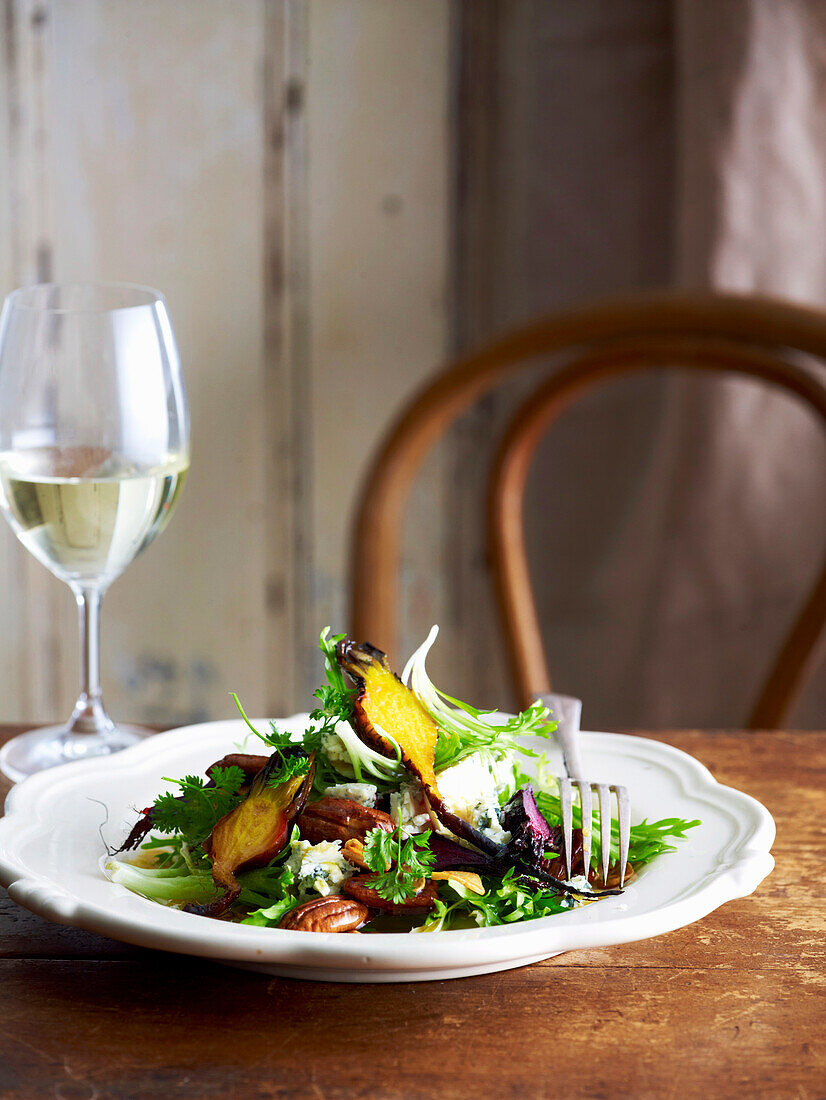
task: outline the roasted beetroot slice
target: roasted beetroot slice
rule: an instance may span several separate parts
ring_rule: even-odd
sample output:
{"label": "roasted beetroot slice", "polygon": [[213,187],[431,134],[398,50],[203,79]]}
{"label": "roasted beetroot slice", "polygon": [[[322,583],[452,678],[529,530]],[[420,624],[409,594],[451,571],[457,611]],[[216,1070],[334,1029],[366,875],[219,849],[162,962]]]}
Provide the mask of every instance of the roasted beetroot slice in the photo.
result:
{"label": "roasted beetroot slice", "polygon": [[503,817],[503,825],[512,834],[508,849],[519,853],[522,858],[533,862],[543,857],[545,851],[551,848],[553,840],[550,827],[538,808],[530,785],[515,792],[505,807]]}
{"label": "roasted beetroot slice", "polygon": [[500,875],[505,871],[507,864],[503,864],[501,855],[495,856],[468,848],[448,838],[433,832],[429,839],[429,847],[436,857],[433,869],[437,871],[450,870],[465,870]]}
{"label": "roasted beetroot slice", "polygon": [[383,731],[391,736],[400,749],[403,761],[408,770],[420,779],[425,789],[438,795],[434,764],[439,729],[418,699],[393,672],[384,653],[368,643],[359,644],[348,637],[337,644],[336,652],[339,665],[356,686],[357,694],[354,703],[353,723],[361,739],[377,751],[392,758],[394,746],[383,735]]}
{"label": "roasted beetroot slice", "polygon": [[137,848],[151,830],[153,826],[152,813],[153,807],[147,807],[141,813],[139,817],[121,846],[115,850],[113,854],[117,854]]}
{"label": "roasted beetroot slice", "polygon": [[551,830],[546,820],[539,810],[530,784],[517,793],[516,798],[521,796],[522,806],[530,827],[540,835],[546,841],[551,839]]}
{"label": "roasted beetroot slice", "polygon": [[512,839],[506,846],[506,851],[513,862],[522,866],[533,877],[565,893],[592,898],[599,897],[606,893],[617,893],[622,891],[608,890],[599,893],[575,889],[556,875],[560,862],[546,859],[544,853],[550,850],[558,850],[561,843],[560,831],[551,828],[537,807],[532,789],[529,785],[515,793],[507,804],[503,817],[503,825],[511,834]]}
{"label": "roasted beetroot slice", "polygon": [[[233,766],[240,767],[245,774],[245,785],[249,783],[254,777],[267,763],[270,757],[245,754],[233,753],[225,756],[208,767],[205,773],[210,781],[208,786],[214,786],[212,775],[213,770],[218,767],[227,768]],[[122,845],[114,852],[116,854],[137,848],[154,826],[151,806],[144,809]],[[176,801],[184,801],[182,797]]]}
{"label": "roasted beetroot slice", "polygon": [[190,904],[184,907],[189,912],[204,916],[217,917],[226,911],[240,895],[241,887],[235,875],[243,869],[265,865],[277,855],[287,843],[291,824],[302,810],[312,786],[314,774],[314,755],[309,756],[307,774],[291,777],[275,786],[269,786],[269,778],[282,762],[281,753],[274,753],[253,780],[245,799],[218,821],[204,847],[212,859],[212,874],[214,882],[224,893],[214,901],[203,905]]}
{"label": "roasted beetroot slice", "polygon": [[439,730],[434,721],[412,691],[404,685],[391,669],[385,654],[368,643],[358,644],[349,637],[338,643],[336,650],[339,665],[356,686],[357,694],[354,705],[353,722],[360,739],[381,753],[392,757],[393,747],[381,733],[385,730],[399,747],[405,768],[422,782],[429,803],[441,822],[456,835],[491,855],[499,854],[501,847],[448,809],[438,789],[434,763]]}
{"label": "roasted beetroot slice", "polygon": [[427,799],[433,810],[443,825],[455,835],[473,845],[489,856],[495,858],[500,856],[504,850],[502,846],[478,830],[449,810],[437,792],[432,790],[426,790]]}

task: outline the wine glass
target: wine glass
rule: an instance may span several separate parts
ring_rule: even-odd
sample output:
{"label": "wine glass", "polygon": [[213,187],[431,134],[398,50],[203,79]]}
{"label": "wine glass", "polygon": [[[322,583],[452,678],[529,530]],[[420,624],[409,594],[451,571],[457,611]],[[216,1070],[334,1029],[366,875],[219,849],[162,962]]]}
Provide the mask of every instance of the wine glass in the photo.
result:
{"label": "wine glass", "polygon": [[126,567],[164,528],[180,495],[188,468],[188,413],[177,351],[163,296],[154,290],[130,284],[42,284],[18,290],[7,297],[0,320],[0,507],[22,544],[73,591],[79,610],[82,690],[67,724],[34,730],[10,740],[0,752],[0,768],[13,780],[62,763],[115,752],[135,742],[149,731],[115,724],[103,708],[99,679],[99,612],[102,595]]}

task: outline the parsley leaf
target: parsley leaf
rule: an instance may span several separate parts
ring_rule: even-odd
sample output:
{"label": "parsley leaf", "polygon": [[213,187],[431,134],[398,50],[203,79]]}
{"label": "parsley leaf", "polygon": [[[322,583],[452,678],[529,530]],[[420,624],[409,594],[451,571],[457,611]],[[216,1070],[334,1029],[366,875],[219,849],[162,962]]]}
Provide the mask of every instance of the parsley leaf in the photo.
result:
{"label": "parsley leaf", "polygon": [[383,898],[397,904],[405,901],[417,894],[421,879],[429,879],[436,856],[429,848],[430,831],[407,837],[398,826],[392,833],[379,829],[371,830],[366,837],[363,850],[363,858],[368,869],[375,872],[369,884]]}
{"label": "parsley leaf", "polygon": [[[320,633],[319,646],[323,656],[327,683],[317,688],[314,694],[319,704],[310,714],[310,724],[300,741],[305,754],[316,753],[315,789],[320,792],[341,779],[339,773],[329,759],[324,747],[324,736],[335,733],[338,722],[351,720],[353,712],[355,691],[348,687],[337,661],[335,647],[347,635],[343,634],[330,635],[329,625]],[[300,764],[295,761],[304,759],[296,750],[299,742],[289,733],[280,731],[274,722],[270,722],[270,733],[262,733],[254,727],[244,711],[236,693],[231,693],[240,715],[251,731],[267,745],[281,756],[281,766],[270,778],[269,785],[273,786],[306,770],[306,763]]]}
{"label": "parsley leaf", "polygon": [[278,755],[278,763],[270,771],[267,781],[268,787],[276,787],[288,779],[307,772],[309,763],[308,754],[294,742],[289,732],[280,731],[274,721],[269,721],[270,733],[262,733],[254,727],[245,712],[236,693],[230,693],[243,720],[252,732]]}
{"label": "parsley leaf", "polygon": [[275,751],[281,751],[293,744],[291,736],[288,732],[279,731],[275,722],[270,721],[270,733],[262,733],[254,726],[246,714],[236,693],[232,691],[230,694],[243,720],[248,727],[258,738]]}
{"label": "parsley leaf", "polygon": [[329,635],[329,627],[325,627],[320,636],[319,647],[324,657],[325,672],[327,683],[314,690],[314,696],[321,705],[310,713],[310,720],[318,724],[309,735],[320,745],[322,736],[326,733],[334,731],[339,721],[349,721],[353,714],[355,690],[348,687],[336,657],[336,644],[345,638],[346,634]]}
{"label": "parsley leaf", "polygon": [[210,773],[210,777],[215,787],[232,794],[238,793],[245,780],[245,774],[242,768],[235,765],[227,767],[215,766]]}
{"label": "parsley leaf", "polygon": [[306,774],[309,764],[309,758],[302,750],[288,756],[279,752],[279,763],[270,773],[267,779],[267,787],[277,787],[287,780],[299,775]]}
{"label": "parsley leaf", "polygon": [[236,766],[213,769],[211,786],[200,776],[188,775],[179,780],[165,779],[178,787],[180,793],[166,792],[156,799],[151,810],[153,831],[179,834],[185,843],[191,847],[195,847],[203,843],[210,834],[216,823],[242,800],[239,793],[245,778],[243,770]]}

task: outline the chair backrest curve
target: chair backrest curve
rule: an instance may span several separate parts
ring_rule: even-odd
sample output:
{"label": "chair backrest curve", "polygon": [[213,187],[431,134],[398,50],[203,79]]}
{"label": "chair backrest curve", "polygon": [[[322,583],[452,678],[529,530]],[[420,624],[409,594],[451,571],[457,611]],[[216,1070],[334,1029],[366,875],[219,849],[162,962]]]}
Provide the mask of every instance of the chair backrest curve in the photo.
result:
{"label": "chair backrest curve", "polygon": [[[600,384],[647,370],[685,370],[748,376],[793,394],[814,410],[826,430],[826,388],[809,372],[761,351],[731,343],[659,340],[583,355],[554,375],[519,408],[506,430],[496,456],[488,492],[488,535],[490,552],[507,653],[518,694],[523,705],[552,688],[528,566],[524,535],[524,498],[527,479],[538,443],[565,409]],[[826,558],[817,580],[777,656],[749,719],[750,728],[776,728],[788,713],[805,681],[807,669],[826,620]]]}
{"label": "chair backrest curve", "polygon": [[[695,348],[696,362],[700,357],[698,348],[717,342],[717,352],[729,353],[731,345],[744,345],[763,362],[780,363],[800,380],[789,387],[816,406],[820,398],[809,399],[819,385],[795,365],[790,350],[826,360],[826,317],[816,310],[760,297],[709,293],[662,292],[629,296],[551,316],[509,333],[490,345],[455,361],[429,381],[402,410],[374,456],[365,475],[355,515],[351,563],[352,591],[351,628],[355,635],[392,651],[396,650],[397,580],[402,525],[409,488],[429,449],[472,403],[541,356],[583,357],[587,350],[607,356],[640,350],[640,343],[660,342]],[[814,612],[805,621],[810,634],[816,624]],[[779,377],[766,380],[786,385]],[[682,350],[673,357],[684,362]]]}

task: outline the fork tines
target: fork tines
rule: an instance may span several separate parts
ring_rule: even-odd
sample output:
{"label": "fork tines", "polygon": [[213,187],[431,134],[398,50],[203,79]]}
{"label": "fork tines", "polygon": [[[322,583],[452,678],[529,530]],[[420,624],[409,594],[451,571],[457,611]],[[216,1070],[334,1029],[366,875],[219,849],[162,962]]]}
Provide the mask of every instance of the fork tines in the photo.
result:
{"label": "fork tines", "polygon": [[574,786],[578,790],[582,822],[583,862],[586,878],[590,864],[592,846],[593,792],[597,793],[600,813],[600,842],[603,885],[607,884],[609,870],[612,826],[612,813],[611,794],[616,797],[619,835],[620,887],[624,885],[625,874],[630,840],[630,802],[627,787],[619,785],[609,785],[559,777],[565,865],[568,881],[572,873],[572,846]]}

